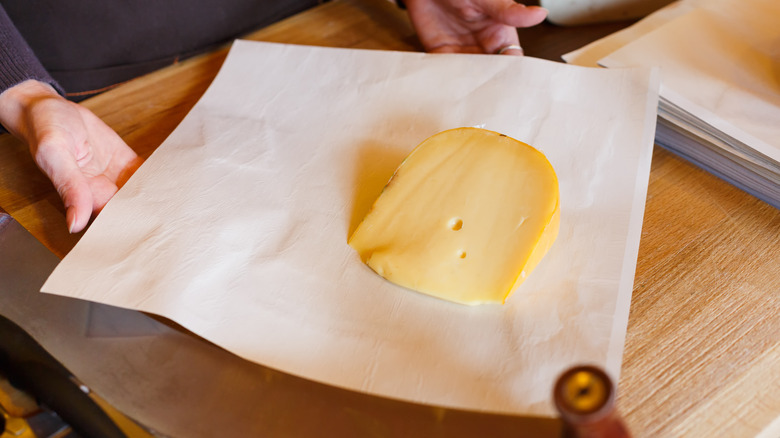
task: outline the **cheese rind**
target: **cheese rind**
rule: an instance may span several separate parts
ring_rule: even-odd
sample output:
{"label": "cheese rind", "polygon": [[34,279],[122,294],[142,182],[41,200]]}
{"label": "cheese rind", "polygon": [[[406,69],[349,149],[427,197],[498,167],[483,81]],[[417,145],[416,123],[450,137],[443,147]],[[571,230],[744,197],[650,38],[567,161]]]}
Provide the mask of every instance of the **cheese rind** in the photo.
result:
{"label": "cheese rind", "polygon": [[439,133],[422,142],[401,164],[368,213],[347,241],[360,255],[362,260],[381,276],[398,285],[440,298],[463,304],[502,303],[531,272],[552,245],[557,236],[560,216],[558,181],[552,166],[542,153],[528,145],[499,133],[477,128],[458,128]]}

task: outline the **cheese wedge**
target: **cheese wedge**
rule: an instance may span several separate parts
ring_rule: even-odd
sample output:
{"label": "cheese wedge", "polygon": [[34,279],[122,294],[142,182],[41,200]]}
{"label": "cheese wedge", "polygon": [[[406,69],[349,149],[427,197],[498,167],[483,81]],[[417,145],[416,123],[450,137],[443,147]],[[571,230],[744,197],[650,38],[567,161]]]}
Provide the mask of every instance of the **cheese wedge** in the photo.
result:
{"label": "cheese wedge", "polygon": [[400,165],[368,213],[347,241],[359,254],[363,262],[384,278],[398,285],[443,299],[463,304],[502,303],[531,272],[551,246],[557,236],[559,223],[559,191],[557,177],[550,163],[542,153],[528,145],[499,133],[477,128],[458,128],[439,133],[422,142]]}

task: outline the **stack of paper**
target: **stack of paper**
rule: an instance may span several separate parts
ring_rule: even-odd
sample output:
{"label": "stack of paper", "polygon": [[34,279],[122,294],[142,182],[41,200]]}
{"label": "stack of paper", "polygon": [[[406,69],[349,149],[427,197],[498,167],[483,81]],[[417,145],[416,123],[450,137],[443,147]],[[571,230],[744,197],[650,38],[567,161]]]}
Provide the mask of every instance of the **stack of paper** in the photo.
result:
{"label": "stack of paper", "polygon": [[780,65],[780,3],[772,0],[690,0],[673,4],[632,27],[564,56],[568,62],[581,65],[612,67],[639,66],[660,66],[662,80],[656,143],[674,152],[716,175],[775,206],[780,207]]}

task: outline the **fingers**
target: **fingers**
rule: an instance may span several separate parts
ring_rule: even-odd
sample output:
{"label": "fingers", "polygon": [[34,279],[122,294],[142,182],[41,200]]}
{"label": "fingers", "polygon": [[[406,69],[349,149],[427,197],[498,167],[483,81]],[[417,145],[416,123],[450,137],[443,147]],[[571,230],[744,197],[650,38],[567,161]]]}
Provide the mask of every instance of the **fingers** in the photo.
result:
{"label": "fingers", "polygon": [[82,126],[83,129],[66,130],[62,129],[50,129],[39,135],[34,154],[37,164],[49,178],[58,192],[66,209],[66,223],[71,234],[85,229],[92,216],[100,211],[118,190],[117,180],[122,179],[123,183],[139,165],[141,161],[116,133],[95,117],[99,124],[93,126],[93,121],[86,117],[83,124],[74,124],[70,127]]}
{"label": "fingers", "polygon": [[485,53],[481,47],[474,45],[445,44],[426,50],[430,53],[461,53],[480,54]]}
{"label": "fingers", "polygon": [[485,13],[497,23],[479,37],[486,53],[490,53],[514,56],[521,56],[525,53],[519,43],[516,28],[529,27],[539,24],[546,19],[548,11],[543,8],[535,6],[527,6],[517,3],[512,0],[503,1],[486,1],[483,5]]}
{"label": "fingers", "polygon": [[95,214],[99,214],[108,202],[117,192],[119,188],[115,182],[104,175],[99,175],[88,179],[92,196],[92,212]]}
{"label": "fingers", "polygon": [[43,172],[49,177],[64,203],[69,232],[78,232],[86,227],[92,215],[102,209],[119,188],[140,165],[142,161],[112,129],[85,107],[68,101],[57,94],[50,86],[31,80],[3,92],[0,101],[0,120],[12,127],[15,135],[27,142],[34,159]]}
{"label": "fingers", "polygon": [[485,9],[486,13],[498,21],[506,25],[518,28],[532,27],[541,23],[546,19],[548,12],[546,9],[536,6],[526,6],[510,0],[508,3],[496,2],[486,2]]}
{"label": "fingers", "polygon": [[478,33],[476,37],[484,53],[491,54],[510,55],[523,56],[523,50],[519,43],[519,40],[516,28],[500,24],[496,24]]}
{"label": "fingers", "polygon": [[517,56],[524,56],[524,51],[520,45],[511,44],[503,47],[499,48],[496,54],[502,55]]}
{"label": "fingers", "polygon": [[430,53],[452,53],[475,54],[494,54],[516,56],[523,56],[524,52],[518,41],[514,28],[510,28],[510,32],[495,32],[489,36],[477,36],[479,44],[444,44],[426,49]]}
{"label": "fingers", "polygon": [[107,203],[118,191],[118,186],[113,179],[103,174],[91,176],[85,174],[75,158],[68,150],[59,145],[41,145],[39,149],[37,158],[41,168],[49,177],[60,196],[66,209],[66,222],[69,232],[74,233],[82,231],[88,224],[92,216],[100,212]]}
{"label": "fingers", "polygon": [[[534,6],[527,6],[517,3],[513,0],[464,0],[454,15],[446,14],[441,17],[445,22],[438,27],[439,32],[435,34],[436,38],[427,38],[434,41],[438,44],[425,44],[427,51],[441,53],[477,53],[498,54],[514,56],[522,56],[524,52],[518,41],[517,28],[533,26],[543,22],[547,15],[547,10],[543,8]],[[418,34],[423,34],[423,29],[418,29]]]}

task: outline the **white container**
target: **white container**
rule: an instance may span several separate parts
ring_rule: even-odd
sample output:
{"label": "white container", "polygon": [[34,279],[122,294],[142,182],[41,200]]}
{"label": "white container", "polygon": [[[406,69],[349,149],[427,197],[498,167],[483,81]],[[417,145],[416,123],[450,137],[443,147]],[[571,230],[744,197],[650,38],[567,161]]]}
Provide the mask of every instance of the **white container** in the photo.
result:
{"label": "white container", "polygon": [[549,10],[548,20],[556,25],[568,26],[627,20],[642,17],[672,2],[672,0],[540,0],[540,5]]}

